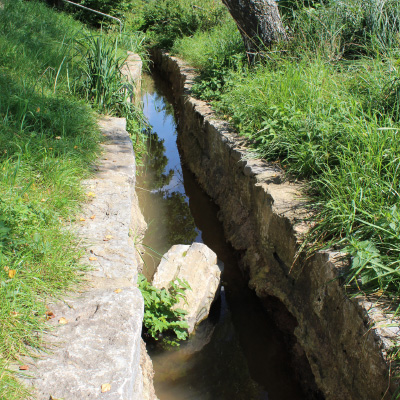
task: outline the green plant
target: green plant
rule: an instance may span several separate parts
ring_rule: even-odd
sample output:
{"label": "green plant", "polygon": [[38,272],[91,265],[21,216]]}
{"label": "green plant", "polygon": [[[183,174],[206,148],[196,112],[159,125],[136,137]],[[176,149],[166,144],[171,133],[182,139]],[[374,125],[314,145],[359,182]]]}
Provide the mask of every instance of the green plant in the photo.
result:
{"label": "green plant", "polygon": [[147,35],[152,44],[167,49],[171,48],[177,38],[193,35],[197,30],[207,30],[216,25],[218,25],[223,15],[227,12],[221,2],[217,2],[210,0],[199,0],[195,1],[179,0],[151,0],[144,2],[143,9],[142,8],[143,22],[140,27]]}
{"label": "green plant", "polygon": [[118,56],[118,38],[113,40],[104,34],[97,35],[92,34],[84,36],[77,41],[78,46],[77,48],[79,56],[78,67],[81,71],[81,76],[75,83],[77,90],[89,101],[93,103],[103,111],[109,111],[120,110],[126,102],[126,95],[122,78],[121,70],[126,60],[126,56]]}
{"label": "green plant", "polygon": [[139,274],[138,281],[138,286],[144,298],[145,308],[143,324],[146,330],[147,334],[154,338],[155,340],[159,340],[161,333],[164,342],[174,346],[178,345],[178,341],[186,339],[188,335],[188,325],[184,318],[187,313],[186,311],[175,307],[181,301],[186,302],[185,291],[190,289],[188,283],[178,278],[170,283],[168,288],[159,289],[152,286],[142,274]]}
{"label": "green plant", "polygon": [[[120,19],[124,19],[124,15],[130,8],[130,0],[76,0],[75,2],[84,6]],[[100,25],[107,26],[115,26],[117,23],[106,17],[68,4],[65,8],[73,14],[76,18],[83,22],[91,25],[95,27],[100,27]]]}

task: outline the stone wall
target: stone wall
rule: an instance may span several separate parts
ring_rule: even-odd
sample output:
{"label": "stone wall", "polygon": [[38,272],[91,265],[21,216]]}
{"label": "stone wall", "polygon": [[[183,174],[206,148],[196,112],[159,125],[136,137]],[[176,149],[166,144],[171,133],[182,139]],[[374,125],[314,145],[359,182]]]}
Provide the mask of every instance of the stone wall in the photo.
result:
{"label": "stone wall", "polygon": [[233,131],[227,122],[216,119],[208,103],[191,98],[191,86],[195,77],[193,70],[177,58],[155,51],[152,56],[156,68],[161,75],[170,82],[175,97],[179,129],[178,141],[186,163],[196,176],[200,184],[219,206],[226,236],[234,248],[242,252],[244,269],[249,278],[249,284],[268,308],[277,298],[284,306],[291,322],[285,327],[293,331],[296,341],[291,348],[299,355],[298,359],[304,358],[312,372],[317,386],[325,398],[331,400],[371,400],[390,399],[394,386],[389,377],[390,363],[386,357],[386,352],[397,333],[374,324],[372,309],[382,315],[375,302],[360,297],[351,299],[340,284],[340,270],[346,266],[334,252],[319,252],[309,259],[305,259],[304,255],[297,256],[302,236],[308,229],[301,184],[287,181],[278,165],[261,160],[254,160],[246,149],[246,142]]}

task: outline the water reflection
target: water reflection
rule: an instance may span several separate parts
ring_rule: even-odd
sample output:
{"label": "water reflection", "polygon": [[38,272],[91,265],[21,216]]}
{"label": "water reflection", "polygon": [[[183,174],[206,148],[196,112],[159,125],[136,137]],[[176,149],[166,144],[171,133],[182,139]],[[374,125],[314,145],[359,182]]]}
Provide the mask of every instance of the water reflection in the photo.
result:
{"label": "water reflection", "polygon": [[144,259],[145,263],[145,274],[150,280],[159,262],[160,256],[166,252],[173,244],[190,244],[198,238],[199,234],[189,208],[188,200],[185,194],[179,155],[176,145],[176,127],[173,114],[173,108],[153,86],[147,82],[146,92],[143,97],[144,107],[144,113],[151,123],[151,130],[146,132],[148,155],[143,161],[143,166],[139,168],[137,181],[139,201],[143,214],[148,225],[148,229],[143,242],[147,249]]}
{"label": "water reflection", "polygon": [[165,99],[166,92],[158,92],[151,83],[143,97],[144,111],[152,126],[152,130],[148,133],[148,145],[152,150],[142,169],[138,184],[142,188],[139,192],[142,211],[149,225],[144,244],[155,251],[146,256],[147,277],[151,278],[158,262],[156,252],[163,254],[174,244],[187,244],[201,240],[217,253],[219,259],[224,262],[223,283],[220,300],[214,303],[209,318],[200,325],[195,334],[178,348],[171,351],[154,348],[149,349],[155,371],[155,386],[157,396],[162,400],[299,400],[304,398],[294,376],[282,336],[272,321],[266,314],[254,292],[250,291],[238,268],[236,255],[224,237],[222,225],[217,217],[218,208],[201,190],[190,172],[180,164],[180,159],[176,144],[176,129],[172,108]]}

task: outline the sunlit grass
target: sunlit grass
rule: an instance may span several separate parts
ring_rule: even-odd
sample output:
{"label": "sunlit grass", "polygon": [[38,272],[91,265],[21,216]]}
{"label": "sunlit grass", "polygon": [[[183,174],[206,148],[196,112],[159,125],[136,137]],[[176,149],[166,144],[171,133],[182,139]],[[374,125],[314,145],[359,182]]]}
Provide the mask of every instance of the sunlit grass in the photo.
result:
{"label": "sunlit grass", "polygon": [[287,9],[286,18],[292,29],[292,39],[288,45],[266,50],[263,61],[252,67],[237,63],[240,49],[229,47],[235,35],[229,24],[179,40],[175,44],[174,50],[200,69],[202,81],[194,87],[196,94],[207,100],[212,100],[216,110],[230,119],[239,132],[250,139],[257,154],[269,160],[280,162],[291,179],[305,179],[308,183],[308,195],[318,222],[308,239],[311,251],[323,247],[335,247],[347,251],[353,258],[353,265],[347,273],[347,281],[367,291],[383,290],[396,296],[400,288],[400,255],[399,174],[400,164],[399,117],[397,43],[399,35],[400,10],[397,3],[388,1],[379,16],[371,2],[365,3],[356,0],[305,8],[300,0],[297,8]]}
{"label": "sunlit grass", "polygon": [[74,58],[70,54],[75,37],[81,34],[83,27],[71,18],[57,13],[38,2],[9,2],[0,16],[0,270],[0,399],[29,399],[26,389],[22,388],[10,366],[41,345],[41,334],[45,321],[46,301],[74,288],[82,280],[84,267],[78,263],[82,251],[77,240],[69,230],[71,222],[84,198],[80,182],[91,174],[90,168],[98,153],[100,137],[96,122],[96,117],[91,108],[71,95],[71,84],[76,77],[77,71]]}

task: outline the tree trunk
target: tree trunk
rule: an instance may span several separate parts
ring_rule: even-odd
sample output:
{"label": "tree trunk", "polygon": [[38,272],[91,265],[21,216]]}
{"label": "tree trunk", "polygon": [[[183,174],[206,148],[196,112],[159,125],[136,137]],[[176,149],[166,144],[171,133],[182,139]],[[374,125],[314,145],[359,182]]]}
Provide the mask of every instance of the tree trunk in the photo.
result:
{"label": "tree trunk", "polygon": [[225,5],[228,9],[236,23],[243,38],[244,44],[248,55],[249,61],[253,61],[256,54],[263,50],[265,47],[269,47],[272,43],[287,39],[286,31],[282,23],[278,7],[274,0],[222,0]]}

